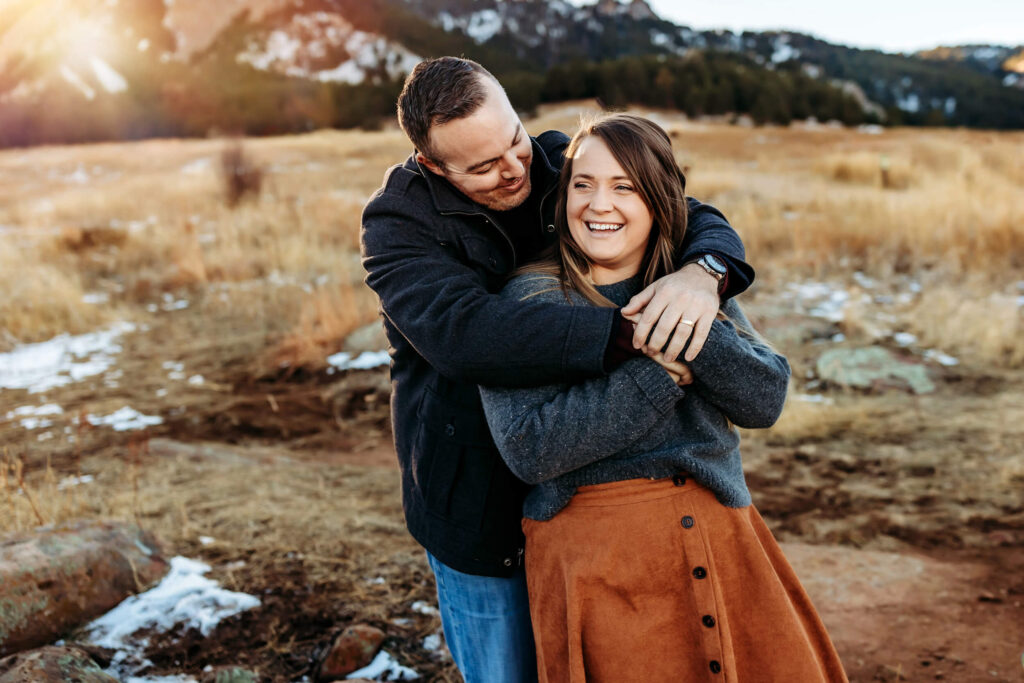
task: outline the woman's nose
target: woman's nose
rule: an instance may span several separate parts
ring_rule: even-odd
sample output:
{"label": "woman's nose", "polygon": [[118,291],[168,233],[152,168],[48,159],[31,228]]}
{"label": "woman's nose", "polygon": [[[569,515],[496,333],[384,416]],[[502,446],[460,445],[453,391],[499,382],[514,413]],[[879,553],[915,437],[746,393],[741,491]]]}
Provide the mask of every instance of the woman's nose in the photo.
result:
{"label": "woman's nose", "polygon": [[610,193],[598,186],[591,195],[589,204],[589,208],[594,211],[601,212],[607,212],[613,209]]}

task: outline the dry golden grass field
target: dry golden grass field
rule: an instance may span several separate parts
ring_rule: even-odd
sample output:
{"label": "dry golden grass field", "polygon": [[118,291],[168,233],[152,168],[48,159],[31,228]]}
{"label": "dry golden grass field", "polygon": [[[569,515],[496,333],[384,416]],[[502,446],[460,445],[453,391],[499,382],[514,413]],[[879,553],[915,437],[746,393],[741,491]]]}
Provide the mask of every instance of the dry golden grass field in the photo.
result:
{"label": "dry golden grass field", "polygon": [[[263,606],[219,628],[206,644],[167,642],[150,654],[155,674],[198,673],[208,664],[247,664],[271,681],[299,680],[339,627],[358,620],[385,628],[387,649],[431,680],[459,680],[452,664],[421,645],[440,623],[411,604],[435,599],[424,557],[404,529],[388,419],[386,369],[335,371],[326,362],[351,333],[377,319],[375,298],[363,284],[357,249],[360,211],[388,168],[411,151],[401,132],[386,129],[245,140],[169,140],[0,151],[0,533],[79,518],[111,517],[138,521],[162,537],[171,551],[213,564],[212,576],[231,588],[265,596]],[[746,469],[755,502],[780,540],[976,563],[989,569],[955,626],[936,628],[941,605],[915,605],[920,620],[892,614],[874,649],[860,651],[836,637],[852,681],[1019,681],[1024,647],[1024,212],[1024,134],[928,129],[856,130],[828,126],[746,127],[645,111],[670,131],[692,195],[721,209],[743,238],[758,281],[740,300],[771,341],[790,357],[794,377],[783,419],[769,431],[744,433]],[[829,348],[882,347],[928,372],[936,390],[917,395],[900,388],[844,389],[817,376],[816,361]],[[571,132],[590,102],[543,109],[527,126],[533,134],[553,127]],[[56,338],[78,353],[58,376],[24,369],[52,346],[28,346]],[[117,430],[111,422],[127,408],[144,428]]]}

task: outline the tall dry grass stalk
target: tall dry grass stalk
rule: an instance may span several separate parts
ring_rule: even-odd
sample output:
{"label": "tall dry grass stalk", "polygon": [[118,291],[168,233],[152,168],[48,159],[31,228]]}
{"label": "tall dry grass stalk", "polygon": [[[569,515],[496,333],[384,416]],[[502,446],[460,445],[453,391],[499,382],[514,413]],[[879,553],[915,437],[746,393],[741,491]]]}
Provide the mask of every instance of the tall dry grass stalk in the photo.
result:
{"label": "tall dry grass stalk", "polygon": [[291,332],[268,351],[264,362],[267,372],[276,368],[321,367],[328,355],[338,350],[338,343],[358,328],[376,319],[377,315],[376,299],[368,288],[347,286],[319,288],[305,300],[297,323]]}
{"label": "tall dry grass stalk", "polygon": [[949,285],[924,291],[920,303],[909,317],[912,330],[925,345],[945,349],[954,354],[985,359],[1000,367],[1024,367],[1024,320],[1015,296],[996,293],[983,293],[960,286]]}
{"label": "tall dry grass stalk", "polygon": [[110,308],[87,302],[81,274],[64,259],[51,261],[32,245],[17,245],[8,240],[0,239],[0,304],[0,353],[18,342],[30,342],[50,338],[62,333],[80,333],[94,329],[110,321],[114,314]]}
{"label": "tall dry grass stalk", "polygon": [[0,491],[3,497],[0,519],[0,534],[27,531],[41,525],[53,525],[84,518],[112,518],[134,520],[137,525],[144,526],[142,511],[144,506],[141,482],[149,477],[141,465],[144,460],[148,461],[148,441],[136,439],[129,442],[125,460],[106,463],[106,469],[84,477],[79,466],[77,474],[59,479],[48,457],[44,464],[32,470],[21,457],[12,456],[6,448],[0,458]]}

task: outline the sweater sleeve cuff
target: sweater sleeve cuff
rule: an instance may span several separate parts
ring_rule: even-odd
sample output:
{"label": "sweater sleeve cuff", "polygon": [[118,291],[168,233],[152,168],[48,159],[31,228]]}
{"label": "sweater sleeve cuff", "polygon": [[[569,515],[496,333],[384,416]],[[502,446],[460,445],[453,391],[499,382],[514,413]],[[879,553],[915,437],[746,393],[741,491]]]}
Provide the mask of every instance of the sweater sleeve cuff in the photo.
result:
{"label": "sweater sleeve cuff", "polygon": [[664,414],[672,410],[675,404],[685,396],[685,390],[676,384],[665,370],[652,360],[644,358],[630,359],[622,365],[622,369],[627,371],[653,406]]}
{"label": "sweater sleeve cuff", "polygon": [[732,329],[732,324],[721,320],[715,320],[709,330],[707,338],[700,352],[694,360],[688,363],[695,377],[701,377],[720,370],[724,364],[729,364],[731,358],[736,351],[738,338]]}
{"label": "sweater sleeve cuff", "polygon": [[574,306],[571,311],[573,315],[571,325],[564,349],[563,362],[567,377],[571,382],[581,376],[592,376],[606,374],[605,355],[615,320],[615,309],[589,306]]}
{"label": "sweater sleeve cuff", "polygon": [[633,347],[632,340],[634,333],[634,327],[632,322],[622,317],[620,309],[615,309],[614,318],[611,329],[611,334],[604,354],[604,366],[607,373],[632,358],[644,357],[642,351]]}

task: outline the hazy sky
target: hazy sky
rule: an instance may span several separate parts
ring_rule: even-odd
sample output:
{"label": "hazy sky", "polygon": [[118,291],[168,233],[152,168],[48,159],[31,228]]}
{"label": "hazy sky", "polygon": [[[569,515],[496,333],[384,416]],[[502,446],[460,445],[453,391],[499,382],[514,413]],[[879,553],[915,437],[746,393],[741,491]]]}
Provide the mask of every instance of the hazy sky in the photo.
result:
{"label": "hazy sky", "polygon": [[[865,48],[876,48],[891,52],[910,51],[939,45],[981,43],[1024,45],[1024,0],[833,0],[647,0],[653,9],[663,18],[695,28],[727,28],[735,31],[748,30],[790,29],[814,35],[830,42]],[[573,0],[575,4],[591,4],[594,0]]]}

